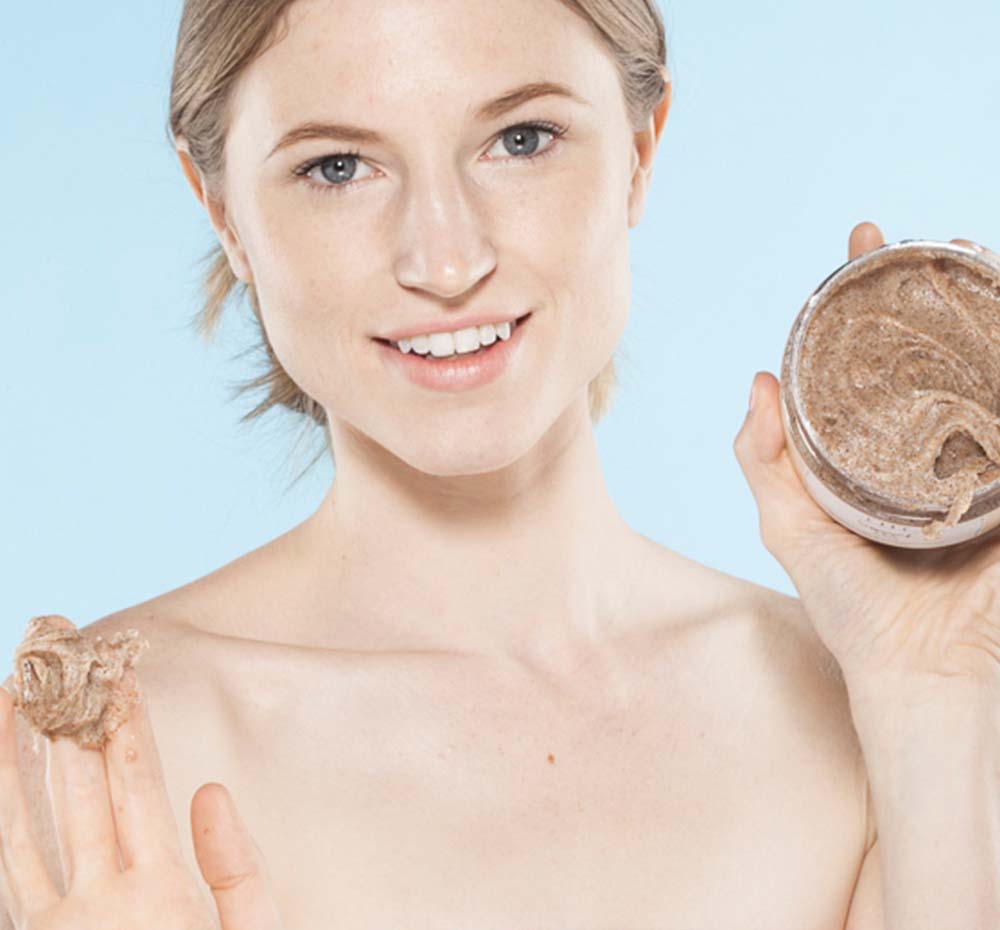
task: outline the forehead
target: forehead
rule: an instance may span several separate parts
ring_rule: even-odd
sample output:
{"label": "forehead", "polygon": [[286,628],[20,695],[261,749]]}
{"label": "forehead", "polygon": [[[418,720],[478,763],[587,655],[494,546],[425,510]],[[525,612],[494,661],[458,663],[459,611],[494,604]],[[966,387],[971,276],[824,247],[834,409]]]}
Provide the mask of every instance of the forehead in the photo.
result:
{"label": "forehead", "polygon": [[280,40],[246,68],[235,88],[232,113],[257,131],[272,135],[296,119],[331,116],[364,118],[370,106],[400,104],[393,112],[402,115],[419,102],[443,116],[445,107],[460,115],[485,99],[519,83],[535,80],[563,81],[584,97],[596,102],[618,86],[612,60],[590,24],[557,0],[356,0],[298,0],[287,11],[287,29]]}

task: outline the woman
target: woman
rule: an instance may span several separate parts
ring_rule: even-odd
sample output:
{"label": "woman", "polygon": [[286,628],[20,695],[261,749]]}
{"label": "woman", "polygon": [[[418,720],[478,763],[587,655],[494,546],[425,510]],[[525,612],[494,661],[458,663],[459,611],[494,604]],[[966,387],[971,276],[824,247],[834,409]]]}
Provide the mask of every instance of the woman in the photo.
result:
{"label": "woman", "polygon": [[[972,572],[972,553],[888,553],[832,524],[803,492],[784,453],[774,376],[755,377],[756,402],[734,449],[760,507],[762,538],[796,582],[801,601],[722,574],[661,547],[628,527],[603,483],[592,426],[606,407],[629,304],[628,229],[639,223],[671,97],[661,20],[648,0],[362,2],[355,0],[187,1],[180,31],[169,118],[181,166],[221,242],[207,284],[206,333],[233,287],[248,291],[271,362],[266,403],[301,410],[326,428],[338,474],[318,510],[293,530],[201,579],[87,626],[90,636],[136,627],[152,643],[137,672],[145,702],[103,755],[55,740],[41,757],[18,722],[19,782],[9,701],[2,699],[6,900],[17,927],[107,927],[110,916],[151,914],[162,928],[221,925],[225,930],[342,927],[909,927],[910,908],[953,916],[983,901],[977,868],[987,838],[969,818],[942,843],[919,814],[934,809],[889,750],[920,695],[933,710],[927,732],[965,746],[994,673],[992,662],[955,665],[973,620],[918,648],[895,618],[958,616],[954,579]],[[917,900],[930,853],[963,863],[955,887]],[[851,257],[883,243],[878,227],[863,223],[850,234]],[[444,356],[457,347],[439,334],[473,329],[454,362],[414,359],[414,351]],[[944,770],[935,782],[952,801],[965,800],[963,780]],[[904,806],[922,836],[892,819],[893,804]],[[470,336],[481,334],[490,347],[466,360]],[[22,842],[27,810],[39,844]],[[895,844],[882,877],[883,834]],[[230,817],[230,794],[249,833]],[[905,570],[921,566],[920,593]]]}

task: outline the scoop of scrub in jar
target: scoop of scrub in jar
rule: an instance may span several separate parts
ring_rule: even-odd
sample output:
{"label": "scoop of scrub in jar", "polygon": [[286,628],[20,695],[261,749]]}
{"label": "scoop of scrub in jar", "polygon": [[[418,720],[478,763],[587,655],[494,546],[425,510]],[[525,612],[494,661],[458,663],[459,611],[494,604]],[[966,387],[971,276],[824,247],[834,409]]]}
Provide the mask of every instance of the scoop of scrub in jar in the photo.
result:
{"label": "scoop of scrub in jar", "polygon": [[924,509],[946,511],[945,517],[926,526],[923,535],[935,539],[943,528],[954,526],[969,509],[977,489],[1000,479],[1000,269],[992,273],[981,261],[916,253],[876,262],[832,291],[812,318],[802,346],[799,379],[803,410],[831,465],[868,488],[892,500]]}

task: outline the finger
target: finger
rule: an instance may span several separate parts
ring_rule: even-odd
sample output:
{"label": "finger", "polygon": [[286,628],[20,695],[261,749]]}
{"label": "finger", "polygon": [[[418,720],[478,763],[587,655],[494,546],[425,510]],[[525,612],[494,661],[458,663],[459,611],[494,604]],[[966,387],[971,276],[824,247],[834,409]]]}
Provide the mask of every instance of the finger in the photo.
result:
{"label": "finger", "polygon": [[215,899],[223,930],[279,930],[282,926],[263,857],[238,813],[228,789],[216,782],[201,786],[191,800],[191,827],[195,853],[201,872]]}
{"label": "finger", "polygon": [[26,922],[25,915],[42,911],[53,905],[61,897],[49,873],[31,829],[31,817],[18,765],[14,702],[7,690],[0,687],[0,896],[5,907],[18,925]]}
{"label": "finger", "polygon": [[791,533],[799,515],[789,510],[786,502],[796,498],[785,485],[789,477],[781,465],[781,459],[785,456],[785,439],[778,409],[780,384],[770,372],[760,371],[755,374],[752,386],[753,408],[748,411],[733,444],[734,452],[757,505],[762,539],[769,549]]}
{"label": "finger", "polygon": [[806,491],[788,453],[780,409],[780,381],[769,372],[761,371],[754,376],[755,399],[752,411],[748,411],[740,430],[734,440],[733,449],[757,505],[760,535],[765,546],[787,570],[801,548],[837,526]]}
{"label": "finger", "polygon": [[60,855],[67,888],[105,881],[109,875],[120,872],[119,855],[113,814],[111,808],[103,750],[83,748],[67,737],[51,737],[46,740],[46,779],[51,799]]}
{"label": "finger", "polygon": [[995,261],[1000,262],[1000,255],[995,251],[970,240],[958,238],[950,240],[951,242],[963,245],[971,248],[985,255],[989,256]]}
{"label": "finger", "polygon": [[876,224],[867,221],[854,226],[849,238],[849,259],[852,260],[861,255],[880,247],[885,244],[884,236]]}
{"label": "finger", "polygon": [[123,868],[129,869],[136,865],[152,865],[167,859],[179,860],[183,858],[177,824],[166,789],[160,757],[148,711],[147,702],[132,668],[123,675],[123,685],[130,693],[134,705],[130,716],[113,734],[106,747],[108,777]]}

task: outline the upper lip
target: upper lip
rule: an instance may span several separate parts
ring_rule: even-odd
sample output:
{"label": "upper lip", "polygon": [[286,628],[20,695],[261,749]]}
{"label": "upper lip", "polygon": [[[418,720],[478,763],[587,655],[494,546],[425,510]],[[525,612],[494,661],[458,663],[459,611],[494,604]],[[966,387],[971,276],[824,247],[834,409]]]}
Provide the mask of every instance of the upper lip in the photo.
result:
{"label": "upper lip", "polygon": [[518,316],[505,315],[498,312],[485,311],[480,313],[466,315],[461,317],[440,317],[387,332],[375,337],[381,339],[397,342],[402,339],[408,339],[421,335],[428,335],[443,332],[450,332],[491,323],[511,322],[529,314],[522,314]]}

